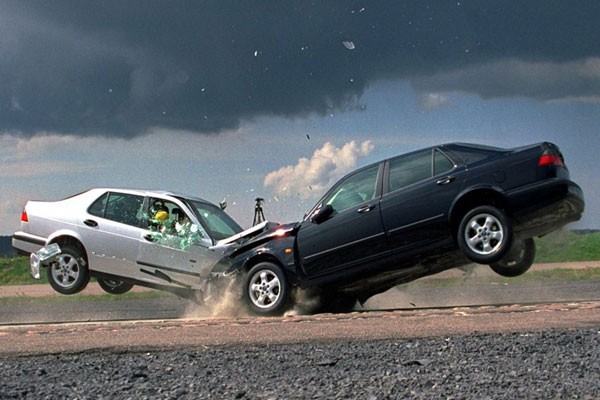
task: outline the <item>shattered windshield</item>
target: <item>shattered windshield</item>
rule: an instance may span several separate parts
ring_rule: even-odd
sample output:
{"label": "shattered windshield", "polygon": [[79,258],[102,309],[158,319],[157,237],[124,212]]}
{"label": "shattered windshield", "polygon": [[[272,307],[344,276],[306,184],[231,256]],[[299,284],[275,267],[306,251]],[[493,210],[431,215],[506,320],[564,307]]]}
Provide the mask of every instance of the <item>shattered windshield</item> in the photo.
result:
{"label": "shattered windshield", "polygon": [[240,232],[243,230],[233,219],[222,210],[214,205],[198,201],[188,200],[187,203],[196,215],[203,227],[215,241],[222,240]]}

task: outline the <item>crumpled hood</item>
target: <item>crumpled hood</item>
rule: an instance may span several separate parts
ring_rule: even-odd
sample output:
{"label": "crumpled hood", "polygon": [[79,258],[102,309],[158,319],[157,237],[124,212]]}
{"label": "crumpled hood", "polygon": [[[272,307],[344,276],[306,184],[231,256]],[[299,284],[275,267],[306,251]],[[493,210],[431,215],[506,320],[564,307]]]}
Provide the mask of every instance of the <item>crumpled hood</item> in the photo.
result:
{"label": "crumpled hood", "polygon": [[283,224],[265,221],[257,225],[225,239],[218,241],[212,248],[233,247],[246,247],[255,245],[262,242],[265,242],[274,238],[288,236],[293,233],[298,224],[299,223],[293,223]]}

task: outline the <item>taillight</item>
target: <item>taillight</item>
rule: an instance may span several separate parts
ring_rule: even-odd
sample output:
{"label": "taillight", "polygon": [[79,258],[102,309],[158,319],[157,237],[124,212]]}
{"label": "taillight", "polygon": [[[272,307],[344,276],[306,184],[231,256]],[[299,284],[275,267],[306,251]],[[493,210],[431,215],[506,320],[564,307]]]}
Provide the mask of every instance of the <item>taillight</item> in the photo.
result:
{"label": "taillight", "polygon": [[21,222],[28,222],[28,216],[26,210],[23,210],[22,214],[21,215]]}
{"label": "taillight", "polygon": [[562,158],[560,154],[545,153],[543,154],[542,154],[538,162],[538,166],[547,166],[552,165],[557,166],[564,167],[564,163]]}

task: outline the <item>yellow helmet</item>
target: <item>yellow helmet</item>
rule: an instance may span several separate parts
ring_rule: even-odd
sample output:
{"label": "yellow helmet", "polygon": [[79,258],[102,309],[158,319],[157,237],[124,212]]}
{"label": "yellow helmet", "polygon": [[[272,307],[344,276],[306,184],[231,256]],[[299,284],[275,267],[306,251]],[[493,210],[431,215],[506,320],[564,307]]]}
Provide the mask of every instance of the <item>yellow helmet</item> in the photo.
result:
{"label": "yellow helmet", "polygon": [[155,220],[164,221],[168,219],[169,217],[169,213],[163,210],[160,210],[155,213],[154,218]]}

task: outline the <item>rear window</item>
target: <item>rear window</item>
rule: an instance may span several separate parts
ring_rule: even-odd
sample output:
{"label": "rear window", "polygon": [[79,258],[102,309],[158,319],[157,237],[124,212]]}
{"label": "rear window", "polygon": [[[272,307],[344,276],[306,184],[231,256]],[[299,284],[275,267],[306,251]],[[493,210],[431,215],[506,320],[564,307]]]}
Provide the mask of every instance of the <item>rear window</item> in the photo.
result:
{"label": "rear window", "polygon": [[450,148],[452,152],[461,159],[464,164],[471,164],[476,163],[487,158],[491,156],[497,155],[501,150],[501,149],[489,146],[468,146],[462,145]]}
{"label": "rear window", "polygon": [[139,226],[142,219],[143,211],[143,196],[134,195],[132,194],[107,192],[99,198],[88,208],[88,212],[92,215],[100,217],[121,223],[133,226]]}

